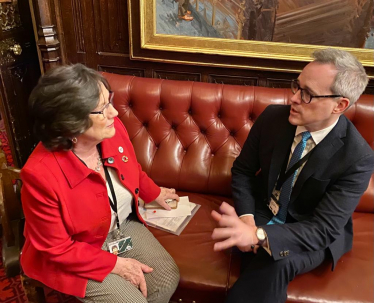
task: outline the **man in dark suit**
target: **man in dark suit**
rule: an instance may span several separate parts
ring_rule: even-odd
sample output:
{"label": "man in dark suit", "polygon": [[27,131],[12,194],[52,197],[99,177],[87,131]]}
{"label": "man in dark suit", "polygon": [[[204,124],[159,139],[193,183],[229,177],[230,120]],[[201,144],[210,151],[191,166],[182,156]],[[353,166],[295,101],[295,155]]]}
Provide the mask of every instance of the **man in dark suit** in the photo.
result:
{"label": "man in dark suit", "polygon": [[213,211],[212,216],[221,226],[213,231],[212,239],[219,240],[213,248],[217,251],[236,246],[243,252],[254,252],[244,254],[245,258],[240,277],[228,294],[227,302],[245,302],[274,303],[286,301],[288,284],[296,275],[310,271],[327,259],[331,259],[333,268],[341,256],[352,248],[353,233],[351,216],[367,186],[374,168],[374,154],[372,150],[353,125],[343,114],[357,100],[364,90],[368,82],[365,70],[355,57],[344,51],[333,49],[325,49],[314,53],[315,60],[307,65],[291,87],[294,95],[289,106],[275,105],[267,107],[254,124],[245,143],[241,153],[235,161],[232,170],[232,184],[235,209],[224,202],[220,208],[220,213]]}

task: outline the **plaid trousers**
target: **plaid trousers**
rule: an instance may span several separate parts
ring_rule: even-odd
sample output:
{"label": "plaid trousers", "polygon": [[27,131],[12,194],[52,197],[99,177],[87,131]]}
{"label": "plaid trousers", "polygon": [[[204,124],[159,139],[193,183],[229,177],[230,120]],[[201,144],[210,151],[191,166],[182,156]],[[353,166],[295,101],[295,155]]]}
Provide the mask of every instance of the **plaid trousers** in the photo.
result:
{"label": "plaid trousers", "polygon": [[[146,299],[142,294],[139,289],[123,278],[115,274],[109,274],[102,283],[89,279],[86,290],[86,296],[83,298],[78,298],[81,302],[90,303],[102,302],[109,303],[120,303],[118,302],[141,303],[149,302],[156,303],[167,303],[178,286],[180,276],[178,268],[171,256],[167,252],[147,228],[137,220],[136,216],[130,214],[129,218],[121,224],[120,228],[124,236],[131,236],[133,244],[133,249],[118,255],[124,258],[132,258],[153,268],[153,272],[145,274],[148,295]],[[108,234],[107,238],[103,245],[102,249],[107,251],[107,243],[113,241],[113,232]]]}

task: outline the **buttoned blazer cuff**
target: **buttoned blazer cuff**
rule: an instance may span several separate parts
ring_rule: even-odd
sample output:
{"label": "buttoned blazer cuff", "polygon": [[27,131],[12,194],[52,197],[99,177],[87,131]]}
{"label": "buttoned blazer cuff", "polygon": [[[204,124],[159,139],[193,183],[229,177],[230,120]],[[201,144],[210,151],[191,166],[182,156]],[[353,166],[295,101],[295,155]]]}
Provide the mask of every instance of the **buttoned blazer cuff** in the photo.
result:
{"label": "buttoned blazer cuff", "polygon": [[277,229],[278,225],[262,225],[261,227],[263,228],[266,234],[267,242],[267,247],[269,251],[263,246],[264,248],[275,261],[288,257],[290,252],[289,248],[288,248],[286,243],[279,234],[279,230]]}

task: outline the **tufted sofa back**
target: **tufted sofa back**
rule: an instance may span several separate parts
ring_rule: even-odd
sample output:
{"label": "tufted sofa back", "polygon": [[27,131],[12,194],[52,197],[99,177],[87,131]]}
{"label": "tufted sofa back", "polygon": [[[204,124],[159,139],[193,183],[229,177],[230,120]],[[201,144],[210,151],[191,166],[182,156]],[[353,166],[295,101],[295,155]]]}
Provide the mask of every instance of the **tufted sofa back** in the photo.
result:
{"label": "tufted sofa back", "polygon": [[[143,169],[158,185],[175,188],[179,190],[230,196],[231,168],[234,160],[239,154],[253,124],[262,111],[270,104],[287,104],[292,95],[289,89],[281,89],[214,84],[196,82],[155,79],[104,73],[115,93],[114,104],[119,113],[119,117],[127,129],[136,152],[137,158]],[[347,111],[346,115],[353,123],[372,148],[374,148],[374,107],[373,96],[362,96],[358,102]],[[372,178],[370,185],[357,210],[368,212],[374,212],[372,203],[374,194]]]}

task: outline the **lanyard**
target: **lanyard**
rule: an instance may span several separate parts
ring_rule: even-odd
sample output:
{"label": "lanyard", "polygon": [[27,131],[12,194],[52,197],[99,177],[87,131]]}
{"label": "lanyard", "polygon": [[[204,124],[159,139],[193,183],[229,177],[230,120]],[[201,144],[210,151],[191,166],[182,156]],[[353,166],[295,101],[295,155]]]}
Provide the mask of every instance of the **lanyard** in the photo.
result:
{"label": "lanyard", "polygon": [[[120,225],[118,213],[117,204],[117,200],[114,189],[112,181],[110,175],[106,166],[103,166],[105,173],[106,179],[108,183],[112,195],[112,199],[109,196],[110,205],[113,211],[115,212],[116,216],[116,223],[118,230],[120,229]],[[113,201],[111,200],[113,199]]]}
{"label": "lanyard", "polygon": [[[106,181],[107,181],[111,192],[112,198],[112,199],[108,196],[110,204],[110,205],[116,216],[116,223],[118,231],[120,230],[120,224],[119,219],[117,205],[118,207],[117,200],[113,185],[108,169],[105,165],[103,165],[104,173],[105,171]],[[102,154],[101,145],[98,145],[98,150],[101,158]],[[112,200],[113,198],[113,202]]]}
{"label": "lanyard", "polygon": [[[116,216],[116,224],[119,232],[120,230],[120,225],[119,221],[117,205],[117,201],[114,189],[110,175],[106,166],[104,164],[103,166],[106,178],[107,181],[112,195],[113,200],[108,196],[112,210],[115,212]],[[87,166],[85,162],[81,159],[73,152],[76,157],[86,166]],[[101,158],[101,147],[99,144],[97,147],[100,156]],[[119,234],[117,235],[120,235],[120,231]]]}
{"label": "lanyard", "polygon": [[289,169],[286,171],[287,166],[288,162],[288,158],[287,156],[283,164],[282,169],[277,182],[276,189],[278,191],[279,191],[284,183],[290,176],[294,174],[294,172],[302,166],[309,158],[314,150],[313,148],[311,151],[310,151],[302,158]]}

